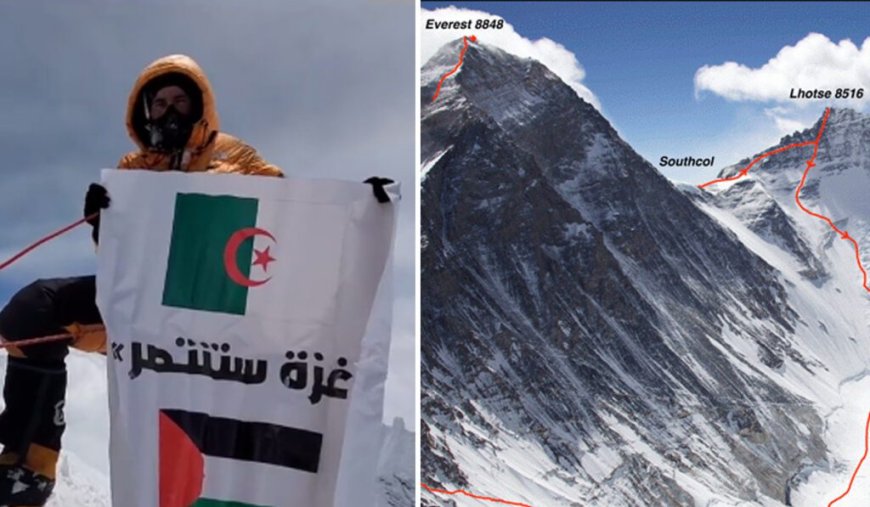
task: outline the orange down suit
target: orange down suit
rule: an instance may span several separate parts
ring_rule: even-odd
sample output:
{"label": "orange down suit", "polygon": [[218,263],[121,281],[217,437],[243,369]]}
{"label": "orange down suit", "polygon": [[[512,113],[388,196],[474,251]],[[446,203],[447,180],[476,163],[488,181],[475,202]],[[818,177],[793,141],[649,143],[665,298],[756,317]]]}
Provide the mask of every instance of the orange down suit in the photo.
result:
{"label": "orange down suit", "polygon": [[[195,61],[185,55],[172,55],[157,60],[144,69],[136,81],[129,95],[126,118],[126,127],[129,135],[139,149],[123,156],[118,164],[118,169],[144,169],[158,171],[169,170],[170,158],[167,154],[150,149],[140,137],[134,125],[134,108],[139,106],[143,88],[152,80],[167,73],[181,73],[192,79],[198,86],[202,94],[203,117],[195,124],[182,158],[182,171],[191,172],[231,173],[283,177],[282,171],[260,157],[256,150],[237,138],[219,131],[220,124],[212,88],[205,74]],[[88,325],[73,323],[65,328],[74,336],[73,346],[81,350],[105,352],[107,340],[104,326],[100,324]]]}

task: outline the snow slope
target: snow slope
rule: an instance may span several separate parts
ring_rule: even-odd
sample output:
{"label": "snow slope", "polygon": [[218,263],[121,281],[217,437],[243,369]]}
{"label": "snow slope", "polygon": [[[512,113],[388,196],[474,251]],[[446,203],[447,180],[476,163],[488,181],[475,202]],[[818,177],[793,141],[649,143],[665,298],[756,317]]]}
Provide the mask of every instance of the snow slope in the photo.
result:
{"label": "snow slope", "polygon": [[[862,277],[851,246],[820,220],[805,213],[796,206],[794,194],[813,148],[809,146],[771,157],[738,183],[710,187],[708,200],[700,206],[733,231],[759,255],[776,267],[788,281],[794,303],[804,303],[798,312],[810,328],[800,337],[803,344],[812,351],[826,371],[814,378],[792,378],[793,390],[805,392],[825,421],[824,438],[829,466],[810,466],[791,498],[793,505],[817,505],[831,500],[843,492],[863,450],[864,426],[870,406],[870,398],[866,393],[870,363],[870,349],[865,338],[870,319],[870,296],[862,287]],[[829,217],[859,242],[864,268],[870,258],[870,207],[861,190],[870,187],[870,154],[865,141],[870,133],[870,118],[851,110],[833,109],[820,142],[817,166],[811,169],[801,199],[811,210]],[[851,494],[836,505],[865,505],[870,493],[870,483],[867,473],[858,476]],[[805,248],[794,248],[795,242],[786,242],[768,226],[773,215],[789,225],[779,229],[787,229]],[[782,139],[778,147],[813,138],[821,125],[821,118],[815,125]],[[731,175],[740,168],[738,164],[723,171],[723,175]],[[776,207],[779,213],[769,213]]]}

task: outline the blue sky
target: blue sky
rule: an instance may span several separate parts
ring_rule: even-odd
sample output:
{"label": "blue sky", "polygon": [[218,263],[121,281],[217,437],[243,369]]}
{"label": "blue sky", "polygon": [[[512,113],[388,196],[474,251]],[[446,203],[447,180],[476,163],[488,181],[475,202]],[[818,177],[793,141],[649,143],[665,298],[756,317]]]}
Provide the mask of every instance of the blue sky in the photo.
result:
{"label": "blue sky", "polygon": [[[424,2],[423,7],[430,10],[451,5],[489,12],[504,17],[520,35],[533,40],[546,37],[558,42],[574,53],[587,74],[583,82],[599,99],[604,114],[639,152],[651,160],[665,154],[684,155],[716,155],[715,171],[663,171],[667,176],[686,181],[700,181],[721,168],[776,142],[782,133],[772,127],[773,120],[763,111],[778,104],[761,101],[733,102],[706,91],[696,99],[694,73],[704,65],[719,65],[727,61],[734,61],[755,68],[764,64],[785,46],[795,44],[812,32],[822,33],[835,43],[850,38],[858,47],[870,33],[870,3],[748,2]],[[817,103],[798,111],[790,111],[792,119],[808,125],[821,114],[825,104]],[[476,33],[485,42],[486,32]]]}

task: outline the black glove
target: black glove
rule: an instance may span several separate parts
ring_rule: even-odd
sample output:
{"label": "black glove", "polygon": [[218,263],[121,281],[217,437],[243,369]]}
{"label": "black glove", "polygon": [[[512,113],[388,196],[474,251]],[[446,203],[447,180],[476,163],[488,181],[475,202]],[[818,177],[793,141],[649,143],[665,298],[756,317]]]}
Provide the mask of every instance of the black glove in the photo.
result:
{"label": "black glove", "polygon": [[106,188],[96,183],[91,183],[85,196],[84,215],[88,223],[93,227],[92,236],[95,242],[98,242],[99,236],[100,217],[99,212],[103,209],[107,209],[111,203]]}
{"label": "black glove", "polygon": [[371,177],[364,181],[364,183],[372,185],[373,193],[379,203],[385,203],[390,202],[390,199],[384,188],[385,185],[395,183],[391,179],[379,177]]}

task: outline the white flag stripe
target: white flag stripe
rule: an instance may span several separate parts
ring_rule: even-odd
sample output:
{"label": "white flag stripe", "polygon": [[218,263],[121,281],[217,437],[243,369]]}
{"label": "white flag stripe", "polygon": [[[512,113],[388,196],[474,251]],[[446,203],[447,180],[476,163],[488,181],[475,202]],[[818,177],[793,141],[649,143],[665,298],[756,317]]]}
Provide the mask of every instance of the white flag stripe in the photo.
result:
{"label": "white flag stripe", "polygon": [[284,201],[260,200],[256,226],[272,233],[279,241],[273,242],[262,236],[257,236],[254,248],[262,250],[271,245],[272,256],[276,258],[265,272],[258,266],[251,266],[251,278],[262,279],[269,277],[291,279],[294,290],[288,291],[283,284],[267,284],[250,290],[248,301],[251,311],[270,319],[270,313],[280,309],[277,313],[281,320],[293,320],[302,324],[317,323],[325,328],[330,327],[336,322],[337,303],[340,286],[341,254],[349,216],[348,205],[326,204],[309,205]]}

